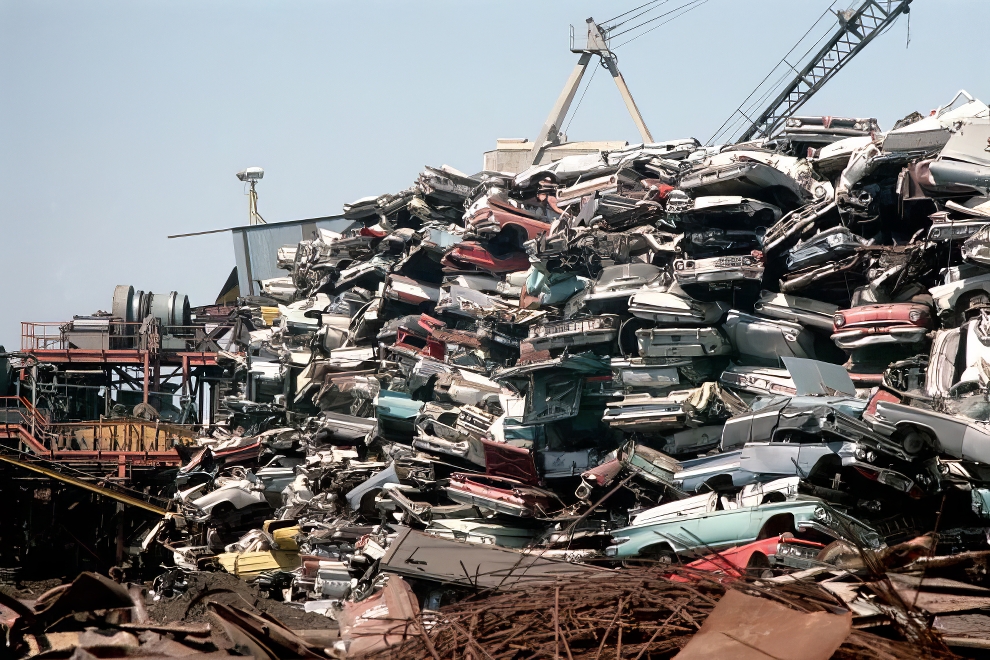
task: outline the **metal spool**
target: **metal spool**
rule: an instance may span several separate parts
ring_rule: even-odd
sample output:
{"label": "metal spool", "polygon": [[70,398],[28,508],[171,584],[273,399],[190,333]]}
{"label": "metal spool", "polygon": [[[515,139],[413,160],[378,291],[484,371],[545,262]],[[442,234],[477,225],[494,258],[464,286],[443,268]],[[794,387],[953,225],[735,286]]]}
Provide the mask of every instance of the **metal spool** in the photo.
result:
{"label": "metal spool", "polygon": [[130,322],[135,320],[132,314],[132,310],[134,295],[134,290],[133,286],[127,285],[119,285],[115,287],[111,310],[113,317],[118,318],[125,322]]}
{"label": "metal spool", "polygon": [[151,293],[146,293],[141,290],[137,290],[134,294],[132,305],[132,309],[131,318],[136,322],[141,322],[148,314]]}
{"label": "metal spool", "polygon": [[150,306],[149,313],[163,325],[170,325],[169,320],[169,294],[150,294]]}
{"label": "metal spool", "polygon": [[111,313],[114,318],[120,319],[124,323],[114,324],[113,332],[118,335],[122,335],[129,334],[133,328],[125,323],[135,320],[131,317],[134,293],[133,287],[129,285],[117,285],[115,288],[112,301]]}
{"label": "metal spool", "polygon": [[191,310],[187,295],[173,291],[166,294],[149,294],[150,302],[150,314],[156,318],[164,326],[180,326],[191,325]]}
{"label": "metal spool", "polygon": [[184,294],[176,294],[174,310],[176,325],[186,326],[191,325],[191,307],[189,301],[188,296]]}

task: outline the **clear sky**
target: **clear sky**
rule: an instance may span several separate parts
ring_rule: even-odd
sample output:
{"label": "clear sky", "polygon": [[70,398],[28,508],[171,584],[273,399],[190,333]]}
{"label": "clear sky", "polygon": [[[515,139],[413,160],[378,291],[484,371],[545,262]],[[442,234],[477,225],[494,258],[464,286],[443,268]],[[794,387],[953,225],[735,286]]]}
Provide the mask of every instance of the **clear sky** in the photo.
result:
{"label": "clear sky", "polygon": [[[0,289],[0,343],[18,348],[21,320],[63,320],[110,307],[114,285],[131,284],[146,291],[187,293],[194,305],[212,303],[234,262],[230,234],[167,240],[167,235],[246,224],[248,199],[234,173],[247,166],[260,165],[267,171],[259,187],[259,211],[270,222],[335,214],[349,200],[409,187],[423,166],[447,164],[473,174],[498,137],[535,137],[577,57],[568,51],[568,25],[581,26],[588,15],[603,21],[644,1],[404,1],[385,2],[167,0],[0,1],[0,248],[4,275]],[[656,140],[709,136],[829,4],[828,0],[710,0],[706,5],[618,50],[620,67]],[[804,114],[877,117],[884,129],[913,110],[925,112],[945,102],[961,87],[990,102],[987,29],[990,22],[989,0],[916,0],[912,6],[909,48],[905,18],[871,44],[803,109]],[[608,75],[597,75],[567,133],[571,139],[640,139]]]}

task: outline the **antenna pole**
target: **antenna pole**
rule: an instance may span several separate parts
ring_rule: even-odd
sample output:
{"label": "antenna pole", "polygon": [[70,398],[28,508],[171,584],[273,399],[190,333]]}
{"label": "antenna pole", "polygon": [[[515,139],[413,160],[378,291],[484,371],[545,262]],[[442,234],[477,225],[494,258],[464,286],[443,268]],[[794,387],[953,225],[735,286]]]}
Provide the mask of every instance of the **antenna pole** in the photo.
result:
{"label": "antenna pole", "polygon": [[249,225],[257,225],[266,224],[262,217],[258,214],[257,207],[256,180],[250,180],[249,205]]}

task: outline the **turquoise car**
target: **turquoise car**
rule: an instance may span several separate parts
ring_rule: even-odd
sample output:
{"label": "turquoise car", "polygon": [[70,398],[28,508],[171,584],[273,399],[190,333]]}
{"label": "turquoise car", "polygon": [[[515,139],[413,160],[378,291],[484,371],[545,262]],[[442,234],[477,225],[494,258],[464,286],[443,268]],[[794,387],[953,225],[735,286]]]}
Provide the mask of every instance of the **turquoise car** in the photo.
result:
{"label": "turquoise car", "polygon": [[735,502],[712,493],[688,499],[699,501],[690,507],[687,500],[682,500],[684,507],[676,507],[669,513],[650,517],[650,511],[638,515],[633,525],[612,531],[612,545],[606,549],[606,556],[618,559],[639,558],[666,560],[678,554],[689,556],[700,555],[788,532],[817,531],[835,539],[875,549],[881,548],[883,544],[878,534],[867,525],[835,509],[820,499],[799,495],[794,499],[766,502],[752,506],[734,506]]}

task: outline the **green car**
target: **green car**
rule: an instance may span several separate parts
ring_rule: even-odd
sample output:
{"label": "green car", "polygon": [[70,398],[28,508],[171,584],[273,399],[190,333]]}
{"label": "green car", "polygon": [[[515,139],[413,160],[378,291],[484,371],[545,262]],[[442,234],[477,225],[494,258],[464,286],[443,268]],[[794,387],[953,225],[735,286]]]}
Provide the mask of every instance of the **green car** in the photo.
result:
{"label": "green car", "polygon": [[814,530],[833,538],[875,549],[881,548],[883,544],[878,534],[867,525],[835,509],[820,499],[800,495],[783,501],[768,501],[750,506],[739,506],[739,500],[729,500],[713,492],[647,510],[635,518],[632,525],[612,532],[612,545],[606,549],[606,556],[619,559],[633,558],[670,559],[674,554],[700,555],[788,532]]}

